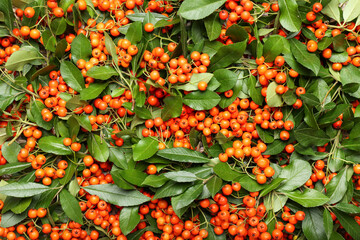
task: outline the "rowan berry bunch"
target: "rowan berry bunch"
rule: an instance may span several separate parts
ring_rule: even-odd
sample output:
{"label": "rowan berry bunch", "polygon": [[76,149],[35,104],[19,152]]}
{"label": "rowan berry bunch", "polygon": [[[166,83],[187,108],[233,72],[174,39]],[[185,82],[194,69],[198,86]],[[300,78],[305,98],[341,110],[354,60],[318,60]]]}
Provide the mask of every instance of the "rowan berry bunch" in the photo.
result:
{"label": "rowan berry bunch", "polygon": [[304,239],[357,239],[360,231],[359,204],[360,175],[359,152],[359,111],[360,41],[356,1],[262,1],[238,0],[196,1],[91,0],[63,1],[53,0],[28,2],[4,0],[0,5],[1,16],[0,35],[0,239],[86,239],[148,240],[257,239],[265,240]]}

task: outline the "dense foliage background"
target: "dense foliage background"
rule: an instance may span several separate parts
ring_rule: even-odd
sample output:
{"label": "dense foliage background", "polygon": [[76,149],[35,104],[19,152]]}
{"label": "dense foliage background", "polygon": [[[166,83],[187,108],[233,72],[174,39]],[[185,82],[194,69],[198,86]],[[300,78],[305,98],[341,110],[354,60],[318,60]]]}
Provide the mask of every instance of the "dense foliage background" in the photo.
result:
{"label": "dense foliage background", "polygon": [[359,197],[360,181],[360,69],[360,9],[358,0],[281,0],[277,1],[225,0],[167,0],[0,0],[0,177],[0,239],[131,239],[135,240],[172,239],[214,240],[231,239],[304,239],[315,240],[360,239]]}

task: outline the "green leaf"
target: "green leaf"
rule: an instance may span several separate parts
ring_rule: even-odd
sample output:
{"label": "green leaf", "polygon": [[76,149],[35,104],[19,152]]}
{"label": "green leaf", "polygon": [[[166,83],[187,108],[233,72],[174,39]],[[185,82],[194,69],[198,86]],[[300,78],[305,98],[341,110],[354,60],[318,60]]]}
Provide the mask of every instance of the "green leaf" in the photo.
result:
{"label": "green leaf", "polygon": [[326,15],[330,17],[331,18],[335,19],[339,24],[341,20],[340,15],[339,0],[331,0],[330,3],[329,3],[323,8],[321,12]]}
{"label": "green leaf", "polygon": [[112,173],[113,177],[116,172],[118,172],[121,176],[124,179],[128,182],[134,185],[138,186],[142,185],[141,184],[145,179],[148,175],[142,171],[135,169],[128,169],[124,170],[120,170]]}
{"label": "green leaf", "polygon": [[[38,60],[43,60],[43,58],[39,52],[38,51],[38,50],[33,47],[26,46],[28,47],[23,47],[21,48],[17,51],[12,54],[11,55],[7,61],[5,65],[5,68],[9,70],[16,71],[22,71],[24,67],[24,65],[29,64],[35,65],[39,65],[43,62]],[[1,7],[1,2],[0,5]]]}
{"label": "green leaf", "polygon": [[276,87],[279,85],[275,82],[271,82],[268,87],[266,93],[266,98],[267,104],[271,107],[280,107],[283,105],[283,101],[281,95],[280,95],[276,93]]}
{"label": "green leaf", "polygon": [[354,238],[354,240],[359,240],[360,238],[359,231],[360,233],[360,227],[354,219],[354,218],[342,212],[335,208],[332,208],[333,212],[336,216],[340,223],[344,228],[348,234]]}
{"label": "green leaf", "polygon": [[358,1],[356,0],[349,0],[346,4],[346,5],[343,10],[343,14],[344,22],[350,22],[356,18],[360,15],[360,9],[358,7]]}
{"label": "green leaf", "polygon": [[25,212],[24,212],[21,214],[16,214],[10,211],[3,214],[2,213],[1,223],[1,227],[5,228],[14,226],[22,221],[27,217],[27,213]]}
{"label": "green leaf", "polygon": [[74,116],[77,121],[78,121],[79,125],[88,131],[91,131],[92,129],[92,128],[89,118],[86,114],[82,114],[84,115],[76,116],[76,115]]}
{"label": "green leaf", "polygon": [[221,99],[219,95],[212,91],[207,90],[202,92],[200,91],[195,91],[190,93],[185,96],[183,100],[184,104],[185,104],[193,109],[198,111],[203,110],[208,110],[212,108],[217,105],[220,101]]}
{"label": "green leaf", "polygon": [[131,42],[133,44],[135,44],[141,41],[143,33],[142,31],[143,29],[142,23],[140,22],[134,22],[130,24],[130,26],[127,31],[125,38]]}
{"label": "green leaf", "polygon": [[32,201],[32,198],[21,198],[19,203],[17,203],[15,207],[11,208],[11,211],[16,214],[19,214],[23,212],[28,208]]}
{"label": "green leaf", "polygon": [[300,95],[300,96],[304,103],[305,103],[311,106],[316,106],[320,105],[320,102],[318,98],[313,94],[309,93],[307,93]]}
{"label": "green leaf", "polygon": [[345,154],[344,149],[342,149],[338,147],[337,146],[334,150],[334,154],[329,158],[328,159],[328,165],[327,167],[333,172],[337,172],[341,169],[344,164]]}
{"label": "green leaf", "polygon": [[[31,163],[14,162],[15,163],[8,163],[4,165],[0,166],[0,176],[4,175],[5,174],[9,175],[15,173],[19,172],[30,167],[31,165]],[[11,155],[15,155],[17,154],[13,154]],[[2,150],[4,147],[3,145]]]}
{"label": "green leaf", "polygon": [[340,77],[342,85],[344,85],[352,83],[359,83],[358,79],[360,78],[360,71],[358,68],[351,64],[348,65],[343,67],[340,72]]}
{"label": "green leaf", "polygon": [[335,208],[343,212],[351,214],[359,214],[360,212],[360,207],[356,206],[352,204],[346,203],[339,203],[335,205]]}
{"label": "green leaf", "polygon": [[307,125],[315,129],[319,129],[319,127],[318,126],[311,107],[310,109],[307,105],[308,104],[304,104],[303,106],[305,115],[304,120]]}
{"label": "green leaf", "polygon": [[72,220],[78,223],[83,224],[82,213],[78,200],[72,195],[70,194],[68,190],[64,189],[62,189],[60,193],[60,203],[62,208],[67,216]]}
{"label": "green leaf", "polygon": [[164,185],[168,180],[168,178],[166,178],[163,174],[161,175],[148,175],[142,183],[141,185],[154,187],[157,188],[158,188]]}
{"label": "green leaf", "polygon": [[18,163],[17,156],[22,148],[17,142],[14,142],[9,145],[10,142],[5,142],[2,146],[1,150],[3,156],[8,162],[13,164]]}
{"label": "green leaf", "polygon": [[220,36],[221,30],[221,25],[219,16],[220,15],[216,12],[204,19],[204,22],[207,34],[210,41],[212,41],[216,39]]}
{"label": "green leaf", "polygon": [[294,0],[280,0],[278,1],[280,12],[280,17],[279,19],[282,26],[287,30],[291,32],[297,32],[300,30],[301,26],[301,19],[298,10],[298,6],[296,1]]}
{"label": "green leaf", "polygon": [[160,199],[165,197],[169,197],[176,196],[182,193],[193,184],[189,183],[179,183],[172,181],[168,181],[168,182],[156,191],[154,196],[153,199]]}
{"label": "green leaf", "polygon": [[124,190],[120,188],[113,184],[102,184],[98,185],[93,185],[85,187],[83,187],[86,191],[93,195],[97,195],[103,200],[109,203],[116,205],[125,207],[132,206],[136,206],[145,202],[150,201],[150,198],[135,190]]}
{"label": "green leaf", "polygon": [[215,71],[214,72],[214,76],[216,79],[220,84],[220,85],[216,90],[216,92],[224,92],[233,88],[236,83],[237,79],[238,81],[238,76],[232,71],[225,69],[219,69]]}
{"label": "green leaf", "polygon": [[133,150],[133,155],[134,161],[139,161],[147,159],[154,155],[158,150],[158,141],[152,138],[148,137],[140,140],[135,146]]}
{"label": "green leaf", "polygon": [[164,158],[177,162],[192,163],[208,163],[209,159],[199,152],[185,148],[167,148],[169,149],[165,149],[158,151],[157,155]]}
{"label": "green leaf", "polygon": [[291,191],[303,185],[310,177],[312,173],[311,165],[307,162],[302,160],[292,160],[289,165],[283,168],[279,176],[279,178],[285,178],[285,179],[282,183],[282,184],[278,190],[279,191]]}
{"label": "green leaf", "polygon": [[95,66],[88,70],[86,75],[93,78],[101,80],[106,80],[112,77],[112,76],[116,76],[118,75],[117,71],[113,68],[109,66]]}
{"label": "green leaf", "polygon": [[68,155],[72,154],[72,150],[68,147],[63,144],[63,139],[65,138],[58,138],[54,136],[48,136],[40,138],[38,145],[40,149],[44,151],[44,152],[51,153],[58,155]]}
{"label": "green leaf", "polygon": [[105,39],[105,46],[108,52],[109,52],[112,57],[112,59],[113,63],[117,65],[118,61],[118,57],[115,44],[114,43],[111,37],[105,32],[104,31]]}
{"label": "green leaf", "polygon": [[256,129],[257,131],[261,140],[265,143],[270,143],[274,142],[274,138],[270,132],[265,130],[258,125],[257,124]]}
{"label": "green leaf", "polygon": [[66,185],[73,177],[76,170],[77,166],[74,162],[70,161],[68,161],[68,166],[66,170],[65,176],[58,181],[63,185]]}
{"label": "green leaf", "polygon": [[323,130],[319,129],[305,128],[301,129],[299,129],[294,131],[294,134],[295,138],[301,145],[306,146],[311,146],[313,145],[318,146],[322,146],[330,141],[330,139]]}
{"label": "green leaf", "polygon": [[80,99],[83,100],[89,100],[94,99],[100,95],[103,90],[107,87],[108,83],[91,83],[88,87],[83,89],[80,93]]}
{"label": "green leaf", "polygon": [[339,202],[343,197],[347,190],[347,179],[346,175],[347,171],[347,167],[344,167],[338,174],[332,178],[330,182],[326,185],[326,195],[330,198],[328,204],[333,204]]}
{"label": "green leaf", "polygon": [[127,235],[135,228],[140,221],[140,216],[138,212],[139,208],[138,206],[133,206],[135,207],[126,207],[121,210],[119,219],[122,233],[126,236]]}
{"label": "green leaf", "polygon": [[264,98],[261,94],[261,87],[256,87],[256,85],[257,81],[255,77],[251,74],[248,80],[248,82],[247,84],[249,88],[249,92],[250,96],[255,103],[259,105],[262,105],[264,100]]}
{"label": "green leaf", "polygon": [[242,27],[236,24],[232,24],[226,31],[226,36],[230,36],[228,37],[235,43],[245,41],[247,41],[249,37],[247,31]]}
{"label": "green leaf", "polygon": [[97,161],[102,162],[106,162],[109,157],[109,149],[105,140],[100,138],[100,136],[94,134],[90,134],[87,141],[88,147],[90,153]]}
{"label": "green leaf", "polygon": [[320,192],[314,189],[306,188],[305,189],[302,193],[298,190],[291,192],[284,192],[285,196],[286,195],[292,200],[298,203],[307,208],[312,207],[320,206],[328,202],[329,198]]}
{"label": "green leaf", "polygon": [[50,188],[42,184],[34,183],[22,183],[14,182],[16,183],[11,183],[0,187],[0,193],[1,193],[7,196],[18,197],[31,197],[40,194],[49,190],[50,190]]}
{"label": "green leaf", "polygon": [[228,163],[219,162],[219,163],[215,165],[213,169],[217,176],[218,176],[222,179],[226,181],[232,181],[236,178],[239,177],[240,174],[236,172],[232,169],[230,167],[228,164]]}
{"label": "green leaf", "polygon": [[270,184],[267,185],[261,192],[259,196],[260,197],[267,195],[268,193],[276,189],[285,179],[283,178],[275,178],[277,179],[273,179]]}
{"label": "green leaf", "polygon": [[192,186],[189,188],[183,193],[177,196],[171,198],[171,203],[173,207],[176,214],[177,214],[180,218],[182,214],[179,211],[179,210],[188,206],[189,205],[201,194],[203,189],[203,185],[202,184],[199,184]]}
{"label": "green leaf", "polygon": [[[208,72],[212,72],[218,69],[224,68],[235,62],[241,58],[245,50],[247,43],[247,41],[244,41],[240,42],[228,45],[222,46],[210,60],[210,65],[208,69]],[[197,1],[195,2],[199,2],[201,1]]]}
{"label": "green leaf", "polygon": [[[290,44],[291,51],[296,60],[302,65],[307,68],[313,71],[315,75],[318,75],[321,66],[319,57],[314,53],[308,53],[307,49],[306,45],[305,45],[299,41],[293,38],[289,40]],[[284,1],[286,0],[281,0]]]}
{"label": "green leaf", "polygon": [[240,183],[242,187],[243,188],[250,192],[254,192],[262,190],[265,186],[266,185],[261,185],[255,180],[246,174],[241,174],[239,177],[234,179],[234,181],[236,181]]}
{"label": "green leaf", "polygon": [[60,71],[62,76],[64,80],[70,87],[76,91],[81,92],[81,90],[85,88],[84,79],[79,69],[72,63],[68,61],[62,61],[60,65]]}
{"label": "green leaf", "polygon": [[276,57],[280,55],[283,51],[286,39],[283,37],[279,35],[273,35],[269,37],[264,44],[263,49],[263,55],[265,59],[265,62],[270,62],[274,61]]}
{"label": "green leaf", "polygon": [[[52,31],[55,35],[60,35],[64,33],[66,29],[67,26],[65,18],[56,18],[51,22],[50,27]],[[74,41],[76,39],[75,37]],[[74,43],[73,41],[72,44]]]}
{"label": "green leaf", "polygon": [[15,19],[13,11],[12,2],[11,0],[2,0],[0,3],[0,13],[1,11],[3,15],[3,19],[7,27],[11,30],[13,29],[13,26]]}
{"label": "green leaf", "polygon": [[161,112],[161,118],[165,121],[169,120],[171,118],[175,118],[180,116],[182,111],[182,98],[179,96],[169,96],[165,98],[164,99],[164,107]]}
{"label": "green leaf", "polygon": [[52,188],[48,191],[44,192],[39,196],[39,200],[37,201],[36,202],[35,208],[37,209],[40,208],[48,208],[50,205],[55,196],[57,195],[59,190],[58,188],[60,185],[58,179],[54,179],[56,180],[53,180],[51,185],[48,187]]}
{"label": "green leaf", "polygon": [[346,61],[348,56],[348,53],[347,52],[343,52],[339,53],[334,52],[333,54],[332,52],[331,58],[328,60],[334,63],[342,63]]}
{"label": "green leaf", "polygon": [[333,221],[329,211],[325,208],[323,214],[323,219],[324,229],[327,237],[329,240],[333,231]]}
{"label": "green leaf", "polygon": [[213,198],[217,192],[218,193],[221,188],[223,183],[222,179],[216,176],[212,177],[206,184],[206,186],[210,193]]}
{"label": "green leaf", "polygon": [[164,174],[165,177],[176,182],[192,182],[196,180],[198,180],[197,179],[196,175],[190,172],[184,171],[176,171],[172,172],[168,172]]}
{"label": "green leaf", "polygon": [[318,208],[305,208],[304,211],[306,216],[304,220],[302,222],[302,229],[306,238],[308,239],[327,240],[327,238],[325,230],[323,223],[323,215],[322,211]]}
{"label": "green leaf", "polygon": [[185,84],[178,87],[176,88],[181,89],[187,91],[194,91],[198,90],[198,83],[201,81],[205,81],[203,82],[209,83],[212,78],[213,78],[213,74],[209,73],[194,73],[191,77],[189,82]]}
{"label": "green leaf", "polygon": [[53,120],[52,120],[48,122],[44,121],[41,114],[42,109],[46,108],[45,107],[45,105],[41,102],[37,100],[30,102],[30,112],[36,124],[43,128],[47,130],[50,130],[53,126]]}
{"label": "green leaf", "polygon": [[185,0],[181,5],[178,14],[184,18],[190,20],[197,20],[202,19],[208,16],[226,2],[226,0],[200,0],[196,1],[190,0]]}
{"label": "green leaf", "polygon": [[267,146],[267,148],[265,152],[263,153],[266,155],[276,155],[282,152],[286,146],[287,144],[287,143],[281,140],[277,139],[278,140],[275,140]]}

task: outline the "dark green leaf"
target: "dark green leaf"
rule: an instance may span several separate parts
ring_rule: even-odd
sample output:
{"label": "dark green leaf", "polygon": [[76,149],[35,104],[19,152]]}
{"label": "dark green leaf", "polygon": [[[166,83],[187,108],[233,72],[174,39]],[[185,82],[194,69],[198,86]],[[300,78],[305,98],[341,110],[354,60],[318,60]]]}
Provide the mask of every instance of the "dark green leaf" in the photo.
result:
{"label": "dark green leaf", "polygon": [[140,216],[138,212],[139,208],[138,206],[133,206],[135,207],[126,207],[121,210],[119,219],[122,233],[126,236],[127,235],[135,228],[140,221]]}
{"label": "dark green leaf", "polygon": [[232,181],[236,178],[239,177],[240,173],[235,172],[234,170],[230,168],[230,166],[226,163],[219,162],[219,163],[215,165],[213,170],[217,175],[218,176],[222,179],[226,181]]}
{"label": "dark green leaf", "polygon": [[[0,176],[1,176],[5,174],[11,175],[10,174],[16,173],[25,169],[26,169],[31,166],[31,163],[13,162],[15,163],[9,163],[5,165],[0,166]],[[16,156],[17,155],[13,153],[12,155]],[[3,147],[4,149],[4,146]]]}
{"label": "dark green leaf", "polygon": [[347,179],[346,175],[347,171],[347,167],[345,167],[335,176],[331,179],[331,180],[326,186],[326,191],[327,189],[326,195],[330,198],[328,203],[331,204],[333,204],[339,202],[343,197],[346,192],[347,188]]}
{"label": "dark green leaf", "polygon": [[117,71],[113,68],[109,66],[95,66],[93,67],[87,71],[87,76],[97,79],[102,80],[106,80],[114,76],[118,75]]}
{"label": "dark green leaf", "polygon": [[302,229],[307,239],[327,240],[327,238],[323,223],[323,214],[319,208],[305,208],[304,211],[306,215],[305,219],[302,222]]}
{"label": "dark green leaf", "polygon": [[168,181],[167,183],[157,190],[153,198],[154,199],[160,199],[166,197],[176,196],[182,193],[193,184],[189,183],[179,183],[172,181]]}
{"label": "dark green leaf", "polygon": [[316,54],[307,52],[307,48],[306,45],[305,45],[299,41],[293,38],[289,40],[292,53],[295,58],[300,64],[309,69],[313,71],[315,75],[319,75],[318,74],[320,70],[320,60],[318,56]]}
{"label": "dark green leaf", "polygon": [[274,190],[279,186],[280,186],[281,182],[284,181],[284,178],[275,178],[277,179],[273,179],[270,184],[267,185],[261,192],[259,197],[265,196],[266,195],[270,192]]}
{"label": "dark green leaf", "polygon": [[[230,45],[226,45],[220,48],[216,53],[210,60],[210,65],[208,69],[209,72],[212,72],[218,69],[220,69],[226,67],[240,59],[244,52],[246,47],[246,41],[242,41],[242,42],[235,43]],[[195,2],[199,2],[201,1],[197,1]]]}
{"label": "dark green leaf", "polygon": [[152,138],[148,137],[140,140],[135,146],[133,150],[133,157],[135,161],[139,161],[147,159],[154,155],[158,150],[158,141]]}
{"label": "dark green leaf", "polygon": [[208,163],[209,159],[199,152],[185,148],[168,148],[170,149],[165,149],[158,151],[157,155],[170,160],[178,162],[197,163]]}
{"label": "dark green leaf", "polygon": [[[10,145],[10,142],[6,142],[2,145],[2,149],[1,149],[3,157],[8,161],[8,162],[13,164],[18,163],[17,156],[22,148],[17,142],[12,142]],[[6,166],[5,164],[4,166]]]}
{"label": "dark green leaf", "polygon": [[280,17],[279,19],[282,26],[287,30],[291,32],[296,32],[300,30],[301,26],[301,19],[298,10],[298,6],[296,1],[294,0],[279,0],[278,2],[280,10]]}
{"label": "dark green leaf", "polygon": [[262,190],[265,186],[266,185],[261,185],[254,179],[249,176],[250,175],[244,174],[242,174],[237,178],[233,180],[236,181],[240,183],[242,187],[243,188],[250,192],[254,192]]}
{"label": "dark green leaf", "polygon": [[164,174],[165,177],[176,182],[192,182],[196,180],[197,180],[197,178],[195,174],[189,172],[183,171],[177,171],[173,172],[168,172]]}
{"label": "dark green leaf", "polygon": [[344,228],[354,239],[354,240],[358,240],[360,239],[360,235],[358,234],[360,231],[360,227],[354,219],[354,218],[340,211],[335,208],[332,208],[333,212],[336,216],[340,223]]}
{"label": "dark green leaf", "polygon": [[232,24],[226,31],[226,36],[230,36],[229,37],[234,43],[238,42],[247,41],[249,36],[248,35],[248,34],[244,28],[236,24]]}
{"label": "dark green leaf", "polygon": [[2,0],[0,3],[0,12],[2,12],[4,17],[3,20],[4,20],[7,27],[11,30],[13,29],[13,26],[15,19],[12,7],[12,1],[10,0]]}
{"label": "dark green leaf", "polygon": [[165,98],[164,99],[164,107],[161,112],[161,118],[165,121],[169,120],[171,118],[175,118],[180,116],[182,111],[182,98],[179,96],[169,96]]}
{"label": "dark green leaf", "polygon": [[279,191],[291,191],[303,185],[310,177],[312,173],[311,165],[307,162],[302,160],[292,160],[289,165],[282,169],[281,174],[280,172],[279,178],[285,178],[285,179],[282,183],[282,184],[278,190]]}
{"label": "dark green leaf", "polygon": [[30,105],[30,110],[31,114],[34,119],[35,122],[41,127],[47,130],[50,130],[53,126],[53,120],[52,120],[49,122],[44,121],[41,114],[42,109],[46,108],[45,107],[45,105],[41,102],[37,100],[33,101],[32,101]]}
{"label": "dark green leaf", "polygon": [[80,99],[83,100],[89,100],[94,99],[100,95],[103,90],[107,87],[108,83],[91,83],[88,87],[83,89],[80,93]]}
{"label": "dark green leaf", "polygon": [[333,231],[333,221],[329,211],[325,208],[323,214],[323,219],[324,229],[327,237],[329,240]]}
{"label": "dark green leaf", "polygon": [[2,213],[1,222],[1,227],[6,228],[6,227],[10,227],[14,226],[22,221],[27,217],[27,213],[25,212],[24,212],[21,214],[16,214],[10,211],[3,214]]}
{"label": "dark green leaf", "polygon": [[330,141],[329,135],[328,137],[325,132],[320,129],[305,128],[303,129],[299,129],[294,131],[294,135],[296,139],[301,145],[305,146],[309,146],[313,145],[318,146],[322,146]]}
{"label": "dark green leaf", "polygon": [[34,183],[22,183],[14,182],[16,183],[11,183],[0,187],[0,193],[1,193],[8,196],[17,197],[31,197],[40,194],[49,190],[50,190],[50,188],[42,184]]}
{"label": "dark green leaf", "polygon": [[78,223],[83,224],[82,213],[78,200],[73,196],[70,194],[68,190],[64,189],[62,189],[60,193],[60,203],[62,208],[67,216],[72,220]]}
{"label": "dark green leaf", "polygon": [[215,12],[206,18],[205,17],[204,22],[207,34],[210,41],[212,41],[216,39],[220,36],[221,30],[221,25],[220,21],[219,14]]}
{"label": "dark green leaf", "polygon": [[275,140],[267,146],[267,148],[265,152],[263,153],[266,155],[275,155],[281,153],[284,149],[287,144],[287,143],[281,140],[277,139],[278,140]]}
{"label": "dark green leaf", "polygon": [[284,192],[285,196],[286,195],[292,200],[298,203],[307,208],[313,207],[320,206],[328,202],[329,198],[320,192],[314,189],[306,188],[305,189],[302,193],[298,190],[291,192]]}
{"label": "dark green leaf", "polygon": [[105,45],[107,50],[110,54],[112,56],[112,60],[117,66],[118,61],[118,57],[115,44],[114,43],[111,37],[105,32],[104,31],[105,39]]}
{"label": "dark green leaf", "polygon": [[106,162],[109,156],[109,149],[105,140],[100,138],[100,136],[94,134],[90,134],[87,141],[89,151],[91,154],[97,161],[102,162]]}
{"label": "dark green leaf", "polygon": [[60,70],[61,74],[64,80],[70,87],[76,91],[81,92],[81,90],[85,88],[84,79],[79,69],[72,63],[68,61],[63,61],[62,63],[61,61]]}
{"label": "dark green leaf", "polygon": [[93,185],[85,187],[84,188],[86,191],[93,195],[97,195],[103,200],[109,203],[116,205],[125,207],[130,206],[136,206],[140,204],[144,203],[150,200],[150,198],[135,190],[125,190],[121,189],[115,185],[113,184],[102,184],[98,185]]}
{"label": "dark green leaf", "polygon": [[229,70],[225,69],[219,69],[215,71],[214,72],[214,76],[216,79],[220,84],[219,88],[216,89],[216,92],[224,92],[233,88],[238,78],[237,76],[238,75],[233,72]]}
{"label": "dark green leaf", "polygon": [[265,59],[266,62],[270,62],[274,61],[276,57],[280,55],[283,51],[284,45],[285,45],[285,41],[287,41],[285,38],[279,35],[273,35],[269,37],[264,44],[263,49],[263,55]]}
{"label": "dark green leaf", "polygon": [[174,209],[175,213],[179,216],[183,215],[178,211],[186,207],[192,203],[201,193],[203,189],[203,185],[202,184],[198,184],[193,186],[192,186],[189,188],[183,193],[177,196],[171,198],[171,203]]}
{"label": "dark green leaf", "polygon": [[208,110],[212,108],[217,105],[220,101],[220,96],[214,92],[207,90],[203,92],[199,91],[192,92],[186,95],[183,100],[184,104],[185,104],[195,110]]}
{"label": "dark green leaf", "polygon": [[178,14],[184,18],[190,20],[197,20],[202,19],[208,16],[226,2],[226,0],[200,0],[196,1],[190,0],[185,0],[181,5]]}
{"label": "dark green leaf", "polygon": [[72,154],[72,150],[68,147],[63,144],[63,139],[65,138],[58,138],[54,136],[45,136],[47,137],[43,137],[40,139],[38,144],[40,149],[44,151],[44,152],[51,153],[58,155],[67,155]]}
{"label": "dark green leaf", "polygon": [[158,188],[164,185],[168,180],[168,178],[166,178],[163,174],[161,175],[150,175],[146,177],[144,181],[143,181],[141,185],[149,186],[153,187]]}
{"label": "dark green leaf", "polygon": [[343,212],[351,214],[359,214],[360,212],[360,207],[356,206],[352,204],[346,203],[339,203],[335,205],[335,208]]}
{"label": "dark green leaf", "polygon": [[213,198],[217,192],[218,193],[221,188],[223,183],[222,179],[216,176],[212,177],[206,184],[206,186],[210,193]]}
{"label": "dark green leaf", "polygon": [[133,44],[135,44],[141,41],[143,33],[142,35],[142,33],[143,27],[141,22],[134,22],[132,23],[131,23],[126,34],[125,38],[131,42]]}

